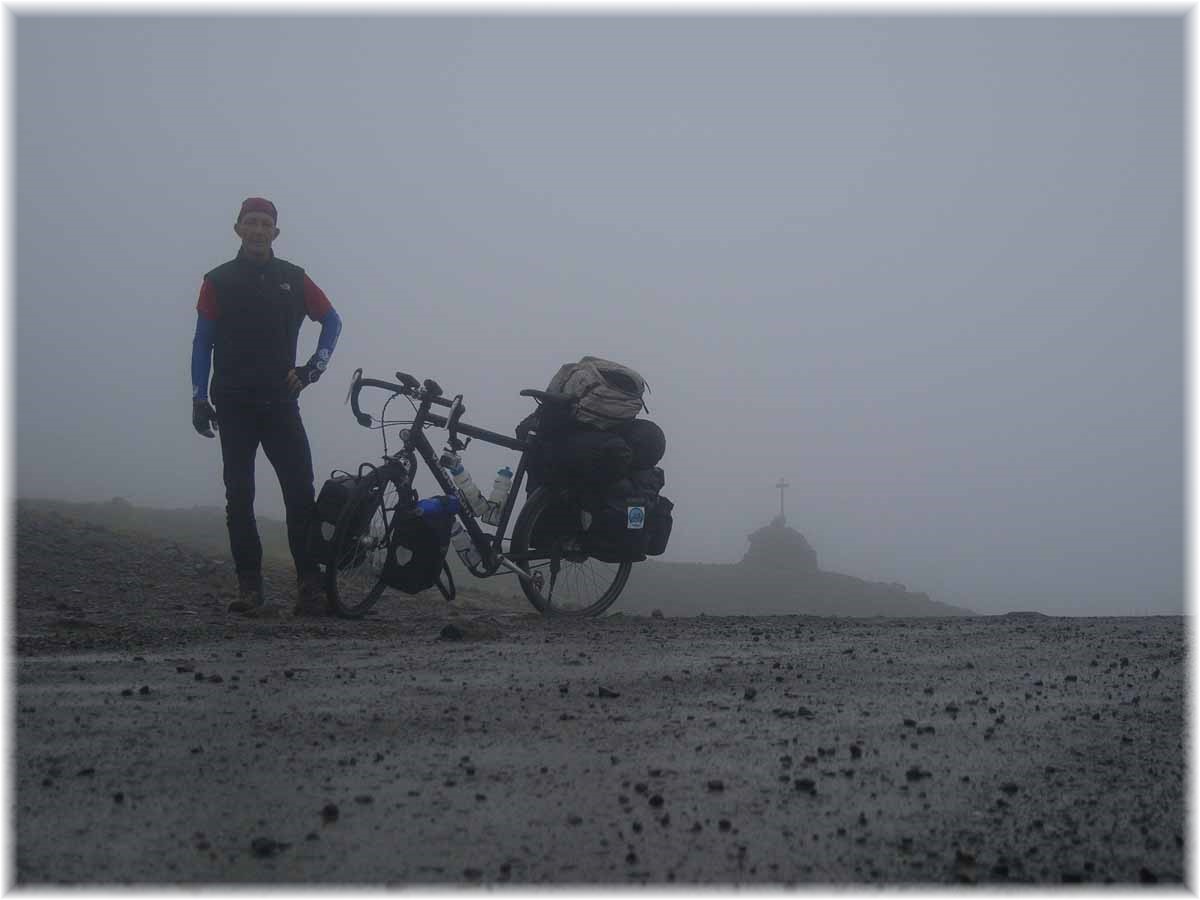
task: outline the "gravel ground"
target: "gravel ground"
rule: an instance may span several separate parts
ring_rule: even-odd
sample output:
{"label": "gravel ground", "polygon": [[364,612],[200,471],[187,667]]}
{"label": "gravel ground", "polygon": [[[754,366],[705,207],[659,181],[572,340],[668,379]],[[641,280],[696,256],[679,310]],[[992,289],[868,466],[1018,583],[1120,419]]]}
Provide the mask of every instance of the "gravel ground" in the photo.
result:
{"label": "gravel ground", "polygon": [[[254,622],[224,614],[230,578],[221,565],[173,544],[131,539],[58,516],[17,514],[15,869],[17,884],[554,884],[731,884],[1182,883],[1185,877],[1184,752],[1185,625],[1182,617],[1055,619],[1034,614],[968,618],[650,617],[620,615],[584,622],[551,621],[480,595],[464,595],[452,608],[432,597],[387,596],[371,620]],[[286,600],[287,572],[274,569],[267,583]]]}

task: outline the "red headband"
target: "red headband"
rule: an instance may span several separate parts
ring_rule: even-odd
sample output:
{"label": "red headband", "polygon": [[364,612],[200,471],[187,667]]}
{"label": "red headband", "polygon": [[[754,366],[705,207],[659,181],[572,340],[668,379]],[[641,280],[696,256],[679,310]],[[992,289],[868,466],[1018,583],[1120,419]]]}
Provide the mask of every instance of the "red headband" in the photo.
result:
{"label": "red headband", "polygon": [[277,213],[275,205],[270,201],[264,198],[258,197],[246,198],[242,204],[238,216],[238,223],[248,212],[262,212],[270,215],[273,221],[277,221]]}

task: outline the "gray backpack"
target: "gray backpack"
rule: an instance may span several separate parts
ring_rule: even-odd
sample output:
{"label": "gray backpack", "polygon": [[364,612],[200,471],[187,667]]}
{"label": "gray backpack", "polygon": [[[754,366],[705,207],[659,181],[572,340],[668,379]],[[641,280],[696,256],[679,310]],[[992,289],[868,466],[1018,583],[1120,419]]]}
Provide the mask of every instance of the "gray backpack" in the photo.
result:
{"label": "gray backpack", "polygon": [[614,362],[591,356],[585,356],[577,363],[563,365],[547,387],[548,392],[565,394],[578,400],[574,419],[582,423],[603,429],[611,428],[633,419],[646,407],[643,400],[646,384],[644,378],[634,370]]}

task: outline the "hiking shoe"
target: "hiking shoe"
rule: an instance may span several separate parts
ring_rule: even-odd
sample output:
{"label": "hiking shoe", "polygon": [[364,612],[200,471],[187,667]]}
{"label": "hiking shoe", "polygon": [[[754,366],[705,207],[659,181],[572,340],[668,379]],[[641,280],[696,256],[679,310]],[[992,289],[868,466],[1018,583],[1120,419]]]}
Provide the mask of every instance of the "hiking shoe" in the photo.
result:
{"label": "hiking shoe", "polygon": [[261,576],[254,574],[246,574],[238,573],[238,584],[239,596],[228,605],[227,612],[245,615],[253,615],[265,607]]}
{"label": "hiking shoe", "polygon": [[308,573],[297,577],[297,600],[293,612],[294,616],[328,616],[333,614],[333,609],[323,585],[319,573]]}

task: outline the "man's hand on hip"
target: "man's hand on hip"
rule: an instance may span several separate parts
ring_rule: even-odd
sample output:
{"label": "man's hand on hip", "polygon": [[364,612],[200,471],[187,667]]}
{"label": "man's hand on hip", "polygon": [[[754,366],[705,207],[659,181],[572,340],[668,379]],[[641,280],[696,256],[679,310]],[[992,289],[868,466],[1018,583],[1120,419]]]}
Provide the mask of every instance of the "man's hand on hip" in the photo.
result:
{"label": "man's hand on hip", "polygon": [[320,376],[320,371],[308,364],[294,368],[289,371],[286,382],[289,390],[293,398],[298,397],[301,391],[307,386],[316,382]]}
{"label": "man's hand on hip", "polygon": [[193,400],[192,422],[193,426],[200,435],[210,438],[216,437],[214,433],[217,429],[216,411],[208,400]]}

